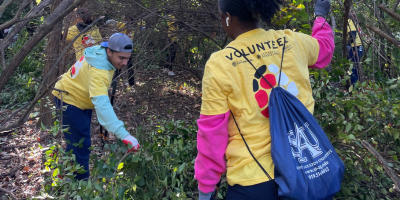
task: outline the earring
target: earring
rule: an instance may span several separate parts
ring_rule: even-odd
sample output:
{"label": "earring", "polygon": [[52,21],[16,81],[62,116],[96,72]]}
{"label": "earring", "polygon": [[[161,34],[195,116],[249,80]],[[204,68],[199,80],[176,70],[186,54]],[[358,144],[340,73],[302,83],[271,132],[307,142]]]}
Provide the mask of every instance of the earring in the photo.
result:
{"label": "earring", "polygon": [[229,26],[229,16],[228,18],[227,16],[226,21],[227,26]]}

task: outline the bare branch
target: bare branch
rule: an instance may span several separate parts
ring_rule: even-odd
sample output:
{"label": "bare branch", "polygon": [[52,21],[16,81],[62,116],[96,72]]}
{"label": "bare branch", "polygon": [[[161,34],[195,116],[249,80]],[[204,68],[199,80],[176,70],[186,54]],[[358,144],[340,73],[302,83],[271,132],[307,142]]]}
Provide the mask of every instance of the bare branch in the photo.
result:
{"label": "bare branch", "polygon": [[67,15],[84,2],[84,0],[78,0],[74,2],[74,0],[64,0],[39,28],[35,35],[29,39],[17,54],[13,58],[5,71],[3,71],[0,77],[0,91],[3,90],[6,84],[11,77],[13,73],[24,59],[35,46],[50,32],[55,25],[59,22]]}
{"label": "bare branch", "polygon": [[[30,20],[25,20],[15,25],[10,33],[8,33],[6,38],[4,39],[3,44],[4,45],[0,46],[0,50],[2,48],[4,49],[11,45],[14,41],[14,37],[24,28],[29,21]],[[42,1],[36,6],[28,12],[25,16],[26,17],[32,16],[43,10],[46,6],[53,2],[55,0],[45,0],[43,1]]]}
{"label": "bare branch", "polygon": [[399,22],[400,20],[400,15],[393,11],[381,4],[378,6],[378,7],[382,10],[388,14],[392,17],[398,20]]}
{"label": "bare branch", "polygon": [[396,39],[391,37],[378,28],[375,27],[369,24],[366,24],[366,27],[372,31],[376,33],[387,40],[393,44],[397,47],[400,48],[400,41],[396,40]]}
{"label": "bare branch", "polygon": [[394,189],[399,195],[400,191],[400,179],[398,176],[388,164],[386,160],[370,145],[367,141],[363,140],[362,143],[363,146],[368,149],[377,160],[381,163],[382,163],[382,167],[383,167],[385,171],[392,180],[395,186]]}
{"label": "bare branch", "polygon": [[393,12],[396,12],[396,10],[400,2],[400,0],[397,0],[397,1],[394,5],[392,9]]}
{"label": "bare branch", "polygon": [[0,19],[4,11],[13,1],[11,0],[5,0],[0,7]]}
{"label": "bare branch", "polygon": [[17,199],[17,197],[10,191],[0,187],[0,192],[2,192],[10,195],[12,199]]}
{"label": "bare branch", "polygon": [[29,20],[46,15],[46,13],[42,13],[40,14],[34,15],[22,18],[21,19],[18,17],[17,16],[12,19],[13,20],[8,21],[5,23],[1,25],[0,26],[0,30],[2,30],[8,27],[10,27],[16,23],[21,22],[19,21]]}

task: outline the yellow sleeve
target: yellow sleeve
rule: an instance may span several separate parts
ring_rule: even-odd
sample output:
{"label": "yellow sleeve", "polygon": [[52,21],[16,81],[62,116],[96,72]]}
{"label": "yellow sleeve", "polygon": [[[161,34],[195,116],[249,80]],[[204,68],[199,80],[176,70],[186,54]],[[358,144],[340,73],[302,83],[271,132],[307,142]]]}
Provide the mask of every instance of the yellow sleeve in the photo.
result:
{"label": "yellow sleeve", "polygon": [[228,92],[224,89],[215,73],[210,69],[218,63],[209,60],[206,65],[204,74],[202,82],[202,99],[201,114],[206,115],[216,115],[223,114],[229,111],[228,100]]}
{"label": "yellow sleeve", "polygon": [[108,95],[108,89],[110,85],[110,81],[108,78],[109,72],[106,70],[101,70],[91,66],[89,66],[90,78],[89,88],[89,92],[90,98],[97,96]]}
{"label": "yellow sleeve", "polygon": [[100,33],[98,28],[96,26],[93,32],[93,37],[95,41],[95,44],[100,44],[101,40],[102,42],[102,37]]}
{"label": "yellow sleeve", "polygon": [[302,46],[303,51],[302,53],[307,56],[308,66],[312,66],[313,65],[317,62],[320,48],[317,39],[305,34],[295,32],[298,38],[297,38],[299,42]]}
{"label": "yellow sleeve", "polygon": [[78,29],[75,25],[71,27],[68,29],[68,34],[66,40],[69,41],[75,38],[79,33],[79,30]]}

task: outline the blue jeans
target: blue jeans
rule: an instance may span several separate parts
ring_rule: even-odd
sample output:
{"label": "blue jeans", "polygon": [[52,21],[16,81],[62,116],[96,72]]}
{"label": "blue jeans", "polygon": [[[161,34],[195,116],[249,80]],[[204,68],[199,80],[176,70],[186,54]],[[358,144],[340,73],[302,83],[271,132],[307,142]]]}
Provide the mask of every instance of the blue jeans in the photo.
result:
{"label": "blue jeans", "polygon": [[228,188],[226,198],[228,200],[264,200],[268,199],[269,200],[278,200],[278,186],[276,185],[274,186],[275,182],[276,181],[273,180],[269,181],[254,185],[250,186],[246,186],[236,185],[232,186],[228,185]]}
{"label": "blue jeans", "polygon": [[361,66],[360,67],[360,62],[363,55],[363,50],[362,46],[353,47],[349,46],[347,46],[348,54],[347,58],[351,60],[354,64],[352,71],[351,78],[351,84],[354,85],[358,80],[358,70]]}
{"label": "blue jeans", "polygon": [[[91,147],[91,143],[90,128],[91,124],[92,110],[83,110],[67,103],[63,102],[63,106],[67,106],[67,109],[63,113],[63,128],[69,127],[69,130],[63,134],[67,142],[66,152],[72,150],[76,157],[76,162],[83,166],[86,171],[84,174],[76,174],[75,178],[79,180],[85,179],[89,178],[89,158],[91,151],[88,149]],[[55,101],[57,109],[61,108],[61,100],[55,97]],[[83,138],[84,138],[81,149],[79,146],[76,147],[72,144],[77,143]]]}

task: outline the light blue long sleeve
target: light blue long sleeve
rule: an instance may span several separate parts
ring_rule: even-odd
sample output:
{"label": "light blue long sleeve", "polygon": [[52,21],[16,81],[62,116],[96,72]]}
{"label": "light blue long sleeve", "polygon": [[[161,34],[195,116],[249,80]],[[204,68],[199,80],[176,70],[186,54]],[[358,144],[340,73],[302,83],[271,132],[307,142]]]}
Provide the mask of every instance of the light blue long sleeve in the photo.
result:
{"label": "light blue long sleeve", "polygon": [[96,96],[91,98],[92,103],[94,104],[98,119],[101,125],[105,127],[106,130],[110,132],[115,134],[118,138],[122,140],[124,138],[129,134],[125,128],[123,122],[119,120],[118,119],[112,107],[108,96],[104,95],[100,96]]}

